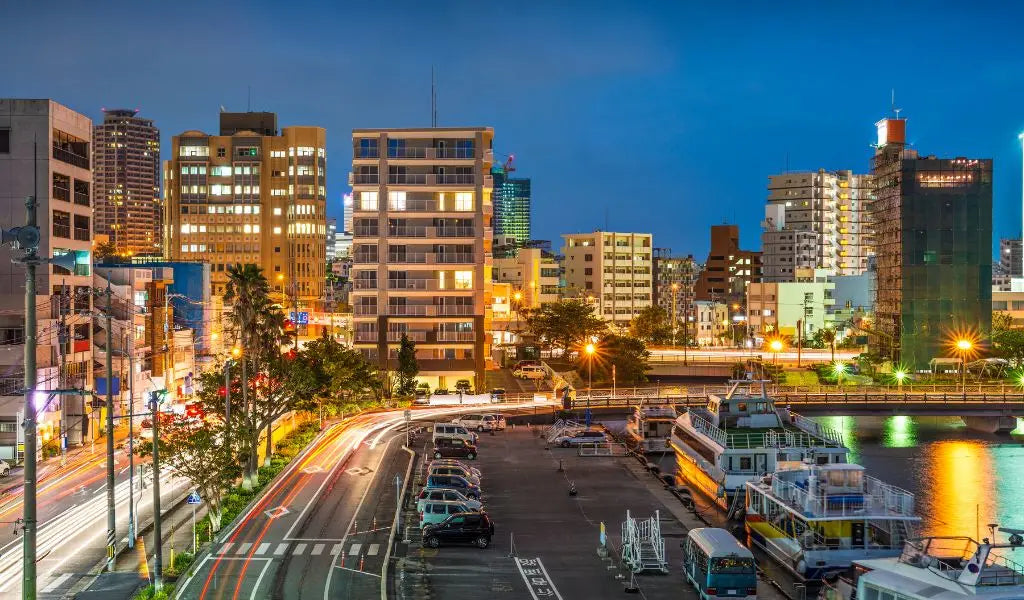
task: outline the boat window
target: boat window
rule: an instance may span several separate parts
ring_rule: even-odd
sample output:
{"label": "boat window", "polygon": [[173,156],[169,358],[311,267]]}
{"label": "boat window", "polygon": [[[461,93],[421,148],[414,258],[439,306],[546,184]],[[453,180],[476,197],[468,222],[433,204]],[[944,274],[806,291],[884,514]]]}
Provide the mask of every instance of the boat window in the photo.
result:
{"label": "boat window", "polygon": [[829,463],[829,456],[827,455],[818,455],[820,456],[816,456],[816,464],[819,465],[825,465]]}
{"label": "boat window", "polygon": [[861,488],[863,479],[863,472],[859,471],[852,471],[848,473],[848,484],[850,487]]}
{"label": "boat window", "polygon": [[865,592],[863,600],[878,600],[878,589],[874,587],[869,585],[865,585]]}
{"label": "boat window", "polygon": [[752,558],[736,557],[721,557],[712,559],[711,564],[711,574],[751,574],[755,573],[754,562]]}
{"label": "boat window", "polygon": [[839,487],[844,487],[846,483],[845,473],[841,471],[830,471],[828,474],[828,482],[830,486]]}
{"label": "boat window", "polygon": [[740,470],[747,471],[752,470],[752,457],[748,456],[740,456]]}
{"label": "boat window", "polygon": [[742,402],[737,404],[737,408],[739,412],[746,412],[747,410],[747,404]]}

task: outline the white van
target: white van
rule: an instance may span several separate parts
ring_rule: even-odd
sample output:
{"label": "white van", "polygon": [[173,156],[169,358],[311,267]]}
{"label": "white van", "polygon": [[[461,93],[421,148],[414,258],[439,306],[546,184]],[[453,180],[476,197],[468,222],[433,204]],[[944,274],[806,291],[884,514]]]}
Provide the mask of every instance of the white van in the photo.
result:
{"label": "white van", "polygon": [[546,379],[547,374],[543,367],[532,365],[520,367],[513,371],[513,376],[522,379]]}
{"label": "white van", "polygon": [[468,430],[465,426],[453,423],[434,423],[432,441],[436,445],[438,438],[460,439],[470,444],[475,445],[478,438],[476,434]]}

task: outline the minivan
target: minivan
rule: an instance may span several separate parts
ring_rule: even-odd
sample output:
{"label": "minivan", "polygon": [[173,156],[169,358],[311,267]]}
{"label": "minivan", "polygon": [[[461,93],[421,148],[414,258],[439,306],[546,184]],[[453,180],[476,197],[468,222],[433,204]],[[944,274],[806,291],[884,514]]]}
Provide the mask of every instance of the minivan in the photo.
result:
{"label": "minivan", "polygon": [[522,366],[513,371],[513,376],[522,379],[544,379],[548,376],[546,372],[541,366]]}
{"label": "minivan", "polygon": [[434,423],[432,441],[436,445],[438,438],[461,439],[469,444],[476,445],[477,439],[477,435],[471,432],[465,427],[459,424],[447,423]]}
{"label": "minivan", "polygon": [[451,515],[464,512],[476,512],[467,503],[455,501],[432,501],[425,501],[419,511],[419,526],[421,529],[428,524],[438,524],[444,521]]}
{"label": "minivan", "polygon": [[467,414],[459,417],[452,422],[457,423],[465,427],[470,430],[475,430],[479,432],[495,430],[496,424],[494,416],[489,414]]}
{"label": "minivan", "polygon": [[463,477],[455,475],[428,475],[425,488],[449,488],[456,489],[471,499],[479,500],[481,496],[481,491],[480,487],[470,482]]}
{"label": "minivan", "polygon": [[473,484],[479,486],[481,482],[480,478],[476,476],[466,468],[458,465],[432,464],[428,468],[428,475],[455,475],[463,477]]}

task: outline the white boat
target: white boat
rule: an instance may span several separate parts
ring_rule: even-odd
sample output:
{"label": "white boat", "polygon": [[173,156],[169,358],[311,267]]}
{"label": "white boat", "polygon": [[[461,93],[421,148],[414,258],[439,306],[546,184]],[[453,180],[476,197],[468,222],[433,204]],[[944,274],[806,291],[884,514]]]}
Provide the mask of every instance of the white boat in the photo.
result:
{"label": "white boat", "polygon": [[[1010,534],[1008,543],[997,543],[985,538],[980,543],[969,537],[927,537],[908,541],[898,557],[856,560],[851,571],[852,578],[841,580],[823,589],[821,596],[827,600],[848,600],[854,596],[860,600],[995,600],[1024,598],[1024,530],[1000,529],[999,531]],[[991,526],[991,540],[996,540],[995,526]]]}
{"label": "white boat", "polygon": [[668,406],[636,406],[626,421],[626,434],[628,442],[640,452],[647,454],[659,452],[665,452],[670,450],[669,441],[676,414],[674,407]]}
{"label": "white boat", "polygon": [[864,467],[854,464],[795,464],[786,466],[760,481],[746,483],[745,527],[749,543],[758,545],[773,559],[803,579],[819,579],[848,569],[855,560],[899,556],[905,542],[915,536],[920,518],[914,514],[914,497],[912,493],[866,475]]}
{"label": "white boat", "polygon": [[706,407],[689,409],[675,420],[670,439],[676,458],[678,476],[684,482],[712,499],[733,517],[742,509],[745,482],[758,480],[777,469],[780,463],[810,461],[815,464],[846,463],[848,452],[839,433],[813,421],[777,407],[767,393],[767,381],[730,381],[731,386],[725,396],[709,395]]}

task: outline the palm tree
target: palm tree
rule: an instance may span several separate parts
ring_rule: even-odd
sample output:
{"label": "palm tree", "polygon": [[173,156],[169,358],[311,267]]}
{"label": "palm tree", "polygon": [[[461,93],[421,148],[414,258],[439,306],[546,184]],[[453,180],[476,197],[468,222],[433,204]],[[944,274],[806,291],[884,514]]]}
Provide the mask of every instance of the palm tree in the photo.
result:
{"label": "palm tree", "polygon": [[831,350],[831,362],[835,363],[835,350],[836,330],[833,328],[824,328],[821,332],[822,341],[829,345]]}

